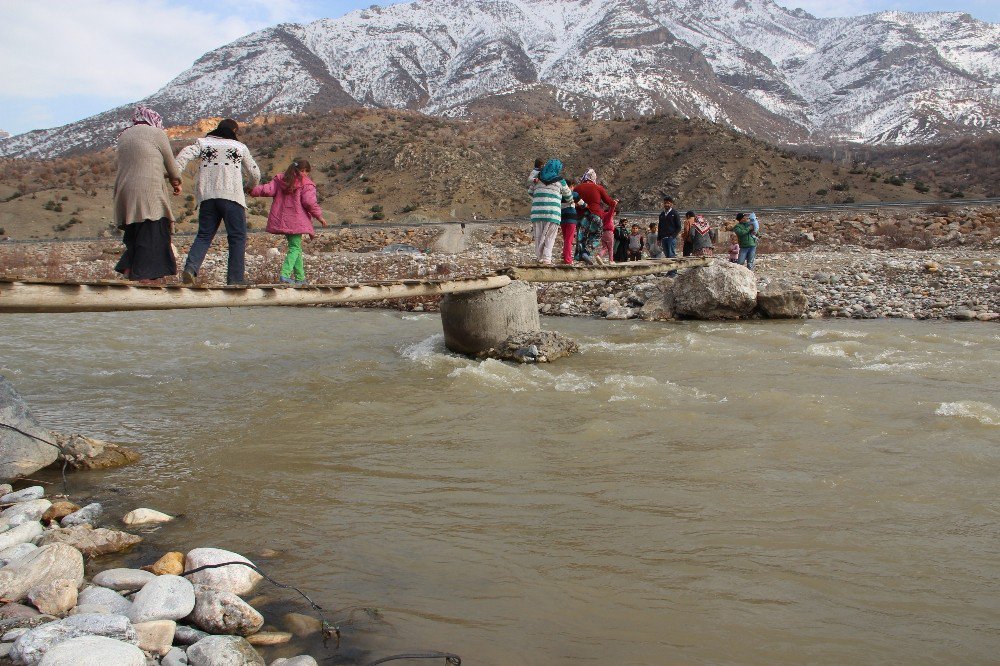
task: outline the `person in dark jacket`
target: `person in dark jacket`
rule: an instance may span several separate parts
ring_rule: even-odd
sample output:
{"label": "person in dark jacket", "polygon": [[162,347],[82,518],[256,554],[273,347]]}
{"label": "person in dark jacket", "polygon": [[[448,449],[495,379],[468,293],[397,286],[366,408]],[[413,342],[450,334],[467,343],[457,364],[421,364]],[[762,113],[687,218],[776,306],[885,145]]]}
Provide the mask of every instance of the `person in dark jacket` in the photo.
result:
{"label": "person in dark jacket", "polygon": [[736,217],[737,223],[733,229],[733,233],[737,236],[739,245],[738,264],[745,264],[748,269],[753,270],[757,251],[757,241],[752,223],[744,213],[739,213]]}
{"label": "person in dark jacket", "polygon": [[676,245],[677,237],[682,230],[682,226],[679,215],[674,208],[674,201],[672,197],[665,197],[663,201],[663,210],[660,214],[657,232],[657,237],[663,249],[665,257],[670,258],[676,257]]}
{"label": "person in dark jacket", "polygon": [[614,231],[614,262],[624,262],[628,261],[629,231],[627,224],[628,222],[627,218],[621,218]]}

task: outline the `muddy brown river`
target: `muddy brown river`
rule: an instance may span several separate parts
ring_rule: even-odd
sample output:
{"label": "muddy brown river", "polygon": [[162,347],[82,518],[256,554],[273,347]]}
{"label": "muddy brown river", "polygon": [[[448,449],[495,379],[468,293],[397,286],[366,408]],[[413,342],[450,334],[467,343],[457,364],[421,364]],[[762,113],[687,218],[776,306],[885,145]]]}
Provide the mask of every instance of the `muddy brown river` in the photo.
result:
{"label": "muddy brown river", "polygon": [[[323,663],[359,664],[386,654],[424,649],[456,652],[466,664],[996,664],[1000,643],[1000,326],[902,321],[647,324],[551,318],[544,325],[578,338],[584,352],[549,367],[521,367],[454,357],[444,350],[437,315],[326,309],[232,311],[1,316],[0,367],[50,427],[134,444],[145,457],[132,468],[70,477],[73,496],[93,494],[121,512],[142,505],[183,516],[147,538],[148,547],[123,559],[137,565],[164,550],[217,545],[252,557],[266,547],[281,553],[258,561],[276,578],[300,586],[325,607],[375,606],[384,619],[346,625],[341,649],[299,643]],[[286,594],[264,585],[277,611],[306,609]]]}

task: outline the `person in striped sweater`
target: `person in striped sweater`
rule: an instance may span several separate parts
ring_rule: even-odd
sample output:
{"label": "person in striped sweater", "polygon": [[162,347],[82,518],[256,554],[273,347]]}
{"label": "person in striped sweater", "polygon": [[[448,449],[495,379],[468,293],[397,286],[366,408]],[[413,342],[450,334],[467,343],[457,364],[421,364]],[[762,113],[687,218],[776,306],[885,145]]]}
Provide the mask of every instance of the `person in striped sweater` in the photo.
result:
{"label": "person in striped sweater", "polygon": [[562,162],[556,159],[549,159],[528,186],[532,197],[531,216],[537,261],[544,265],[552,265],[552,252],[562,219],[562,207],[573,204],[572,192],[562,174],[563,168]]}

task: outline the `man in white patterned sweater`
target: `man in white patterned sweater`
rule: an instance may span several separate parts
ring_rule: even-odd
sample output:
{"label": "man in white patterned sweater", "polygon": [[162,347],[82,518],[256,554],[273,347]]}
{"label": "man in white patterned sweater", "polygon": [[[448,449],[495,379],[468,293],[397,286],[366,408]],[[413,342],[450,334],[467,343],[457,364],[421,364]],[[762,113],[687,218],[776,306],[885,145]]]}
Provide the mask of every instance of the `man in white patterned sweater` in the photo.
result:
{"label": "man in white patterned sweater", "polygon": [[197,159],[199,166],[196,197],[199,208],[199,229],[188,255],[182,275],[184,284],[195,284],[202,264],[221,223],[225,224],[229,246],[227,276],[227,285],[246,286],[245,273],[245,253],[247,232],[245,188],[252,188],[260,182],[260,170],[246,145],[237,140],[238,122],[225,118],[218,127],[196,143],[181,150],[176,157],[177,169],[182,172],[190,161]]}

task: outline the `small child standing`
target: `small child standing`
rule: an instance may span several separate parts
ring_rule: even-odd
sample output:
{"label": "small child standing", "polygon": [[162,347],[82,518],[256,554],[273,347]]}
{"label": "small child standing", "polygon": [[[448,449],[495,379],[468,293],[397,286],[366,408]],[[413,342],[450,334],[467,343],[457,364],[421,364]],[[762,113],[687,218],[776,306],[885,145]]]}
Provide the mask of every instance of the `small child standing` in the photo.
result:
{"label": "small child standing", "polygon": [[645,239],[638,225],[632,225],[631,232],[628,237],[628,244],[627,261],[639,261],[642,257],[642,253],[645,243]]}
{"label": "small child standing", "polygon": [[661,244],[658,239],[657,227],[657,223],[650,223],[648,227],[649,231],[646,235],[646,246],[650,259],[663,258],[664,254]]}
{"label": "small child standing", "polygon": [[302,236],[308,236],[311,240],[315,234],[311,218],[315,218],[323,227],[327,225],[317,201],[317,187],[309,176],[311,165],[306,159],[295,159],[285,172],[274,177],[268,184],[255,186],[249,193],[253,197],[273,197],[266,229],[268,233],[285,235],[288,245],[288,251],[281,269],[280,282],[286,284],[302,285],[306,283],[302,249]]}
{"label": "small child standing", "polygon": [[738,238],[735,233],[730,233],[729,261],[733,263],[737,263],[738,261],[740,249]]}

